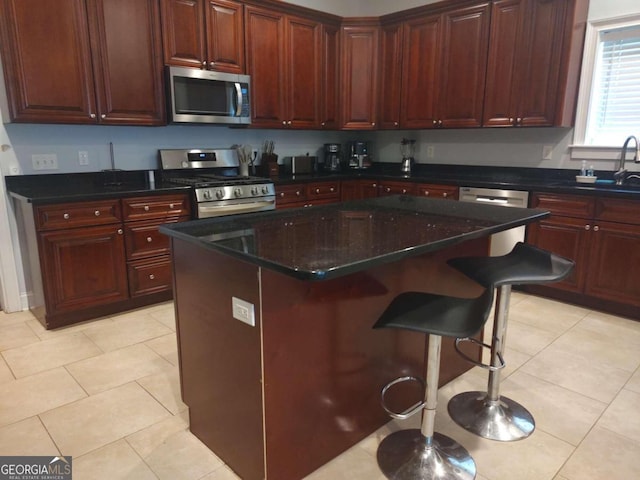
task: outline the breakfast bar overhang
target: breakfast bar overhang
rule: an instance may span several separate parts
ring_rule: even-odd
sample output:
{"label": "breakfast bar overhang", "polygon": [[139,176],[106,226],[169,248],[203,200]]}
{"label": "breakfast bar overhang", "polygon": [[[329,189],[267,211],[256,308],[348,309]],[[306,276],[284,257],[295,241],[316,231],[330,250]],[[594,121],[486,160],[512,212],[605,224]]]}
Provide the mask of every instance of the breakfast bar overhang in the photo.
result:
{"label": "breakfast bar overhang", "polygon": [[[402,375],[424,376],[427,356],[424,335],[408,332],[373,331],[372,326],[393,298],[404,291],[422,291],[462,297],[476,297],[483,288],[446,265],[446,260],[455,256],[487,254],[491,234],[537,221],[549,215],[543,210],[499,207],[406,196],[394,196],[305,208],[215,218],[161,226],[161,231],[171,237],[181,394],[189,409],[191,431],[244,480],[296,480],[304,477],[367,436],[390,420],[380,404],[380,389],[391,380]],[[447,383],[470,367],[454,353],[452,342],[444,342],[440,383]],[[388,401],[400,411],[420,400],[421,388],[397,388]]]}

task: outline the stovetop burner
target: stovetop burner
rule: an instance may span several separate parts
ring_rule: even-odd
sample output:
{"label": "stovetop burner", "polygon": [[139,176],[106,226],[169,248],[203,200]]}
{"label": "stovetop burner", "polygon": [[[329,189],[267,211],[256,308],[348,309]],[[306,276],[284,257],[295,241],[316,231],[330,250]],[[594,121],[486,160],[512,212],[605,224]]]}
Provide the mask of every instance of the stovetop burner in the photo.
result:
{"label": "stovetop burner", "polygon": [[271,183],[271,180],[261,177],[253,177],[231,176],[212,174],[200,174],[193,176],[191,173],[191,176],[183,177],[171,175],[165,179],[171,182],[192,186],[196,188],[202,188],[231,185],[253,185],[258,184]]}

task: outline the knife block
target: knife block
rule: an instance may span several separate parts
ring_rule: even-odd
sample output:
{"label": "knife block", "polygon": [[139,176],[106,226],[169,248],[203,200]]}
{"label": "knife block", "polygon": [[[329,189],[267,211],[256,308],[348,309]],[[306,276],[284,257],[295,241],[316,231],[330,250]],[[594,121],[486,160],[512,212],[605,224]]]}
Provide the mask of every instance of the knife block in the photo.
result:
{"label": "knife block", "polygon": [[279,176],[279,166],[277,162],[278,158],[278,154],[271,154],[263,153],[261,157],[261,171],[262,175],[267,176]]}

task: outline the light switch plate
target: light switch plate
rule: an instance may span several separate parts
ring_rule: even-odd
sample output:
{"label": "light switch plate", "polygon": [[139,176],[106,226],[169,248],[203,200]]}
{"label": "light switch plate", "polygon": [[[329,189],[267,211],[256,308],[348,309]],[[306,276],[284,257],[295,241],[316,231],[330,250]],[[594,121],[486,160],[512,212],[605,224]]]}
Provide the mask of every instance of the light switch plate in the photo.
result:
{"label": "light switch plate", "polygon": [[236,297],[232,297],[232,309],[234,318],[243,322],[251,326],[255,326],[255,315],[254,304],[245,301]]}

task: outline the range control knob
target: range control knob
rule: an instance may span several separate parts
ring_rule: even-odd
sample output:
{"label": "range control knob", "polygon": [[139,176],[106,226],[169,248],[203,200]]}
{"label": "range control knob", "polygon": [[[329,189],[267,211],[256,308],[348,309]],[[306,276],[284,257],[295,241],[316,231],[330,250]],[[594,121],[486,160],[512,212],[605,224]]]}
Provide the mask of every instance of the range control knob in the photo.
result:
{"label": "range control knob", "polygon": [[218,189],[217,191],[216,189],[216,194],[215,194],[217,199],[220,200],[224,198],[225,194],[223,189]]}
{"label": "range control knob", "polygon": [[235,187],[233,191],[235,197],[238,198],[242,196],[243,192],[241,188],[239,187]]}
{"label": "range control knob", "polygon": [[203,195],[203,196],[205,200],[211,200],[212,197],[211,192],[210,190],[204,190]]}
{"label": "range control knob", "polygon": [[262,188],[262,193],[264,194],[268,194],[269,192],[269,187],[267,185],[263,185]]}
{"label": "range control knob", "polygon": [[255,186],[251,188],[251,194],[252,196],[256,196],[259,195],[259,188]]}

